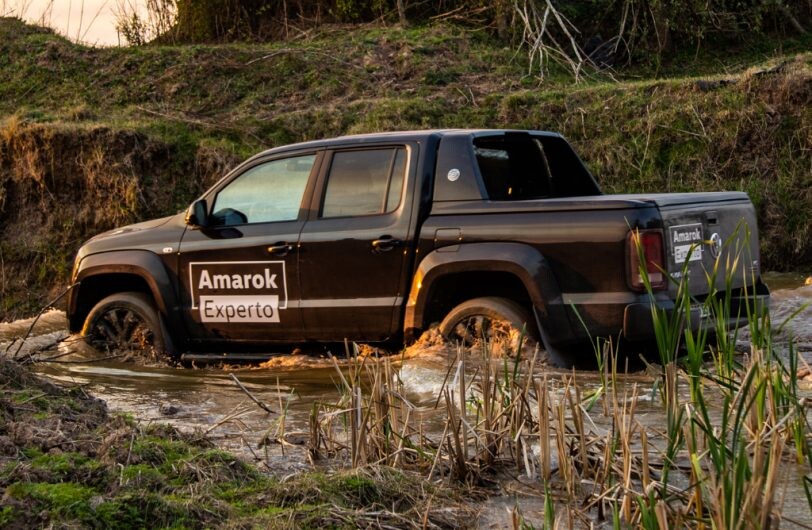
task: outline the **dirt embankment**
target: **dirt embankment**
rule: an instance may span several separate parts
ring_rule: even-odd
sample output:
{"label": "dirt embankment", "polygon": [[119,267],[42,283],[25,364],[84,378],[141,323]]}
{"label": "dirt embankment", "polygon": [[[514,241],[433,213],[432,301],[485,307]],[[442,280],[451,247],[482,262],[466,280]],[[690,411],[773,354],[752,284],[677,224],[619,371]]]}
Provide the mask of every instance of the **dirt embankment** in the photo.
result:
{"label": "dirt embankment", "polygon": [[234,161],[199,148],[192,157],[180,151],[177,147],[134,131],[73,124],[24,124],[10,119],[0,129],[0,292],[2,296],[0,319],[12,318],[29,313],[64,289],[70,273],[71,260],[82,241],[99,232],[148,218],[171,214],[183,209],[189,200],[220,176]]}
{"label": "dirt embankment", "polygon": [[517,96],[505,109],[505,121],[532,124],[552,122],[575,143],[607,193],[709,191],[739,190],[747,192],[756,208],[760,232],[762,263],[765,270],[787,271],[812,268],[812,77],[809,59],[797,57],[770,68],[753,69],[742,74],[712,80],[694,79],[651,81],[630,85],[605,86],[589,91],[561,94],[557,101],[531,94]]}

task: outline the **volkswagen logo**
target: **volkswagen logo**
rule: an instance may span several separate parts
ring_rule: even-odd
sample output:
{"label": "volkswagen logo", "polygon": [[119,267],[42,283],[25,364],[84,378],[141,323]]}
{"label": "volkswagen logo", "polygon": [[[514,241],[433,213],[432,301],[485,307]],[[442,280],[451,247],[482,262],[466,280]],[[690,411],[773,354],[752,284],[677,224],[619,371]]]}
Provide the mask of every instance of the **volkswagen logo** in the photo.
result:
{"label": "volkswagen logo", "polygon": [[722,247],[723,243],[722,238],[718,233],[713,233],[710,238],[709,243],[710,249],[710,253],[713,258],[718,258],[721,252]]}

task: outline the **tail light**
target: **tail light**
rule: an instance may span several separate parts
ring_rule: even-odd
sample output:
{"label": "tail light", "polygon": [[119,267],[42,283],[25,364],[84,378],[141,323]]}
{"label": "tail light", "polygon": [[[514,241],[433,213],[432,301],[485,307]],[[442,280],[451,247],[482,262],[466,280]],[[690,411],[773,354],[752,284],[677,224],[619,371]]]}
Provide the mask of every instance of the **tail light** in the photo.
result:
{"label": "tail light", "polygon": [[643,263],[649,280],[652,290],[661,290],[667,288],[667,281],[665,270],[663,235],[662,230],[631,230],[627,236],[628,276],[630,288],[644,292],[646,288],[641,270]]}

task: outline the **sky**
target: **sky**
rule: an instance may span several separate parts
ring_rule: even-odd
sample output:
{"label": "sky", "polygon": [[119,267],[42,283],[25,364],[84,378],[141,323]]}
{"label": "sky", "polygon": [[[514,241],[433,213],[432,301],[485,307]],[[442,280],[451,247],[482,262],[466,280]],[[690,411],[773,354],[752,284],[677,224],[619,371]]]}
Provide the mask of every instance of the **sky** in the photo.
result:
{"label": "sky", "polygon": [[[72,40],[80,40],[88,44],[100,46],[119,45],[119,38],[115,27],[116,23],[115,15],[121,4],[139,6],[143,0],[0,0],[0,14],[7,16],[17,16],[31,22],[41,23],[44,18],[44,23]],[[126,45],[122,38],[120,44]]]}

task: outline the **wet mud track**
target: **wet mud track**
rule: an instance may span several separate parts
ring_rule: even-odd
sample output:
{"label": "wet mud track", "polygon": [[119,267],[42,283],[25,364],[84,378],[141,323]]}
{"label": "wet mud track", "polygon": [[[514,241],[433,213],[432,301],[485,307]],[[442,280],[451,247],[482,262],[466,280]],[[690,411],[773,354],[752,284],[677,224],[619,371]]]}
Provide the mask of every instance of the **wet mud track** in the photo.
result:
{"label": "wet mud track", "polygon": [[[184,430],[203,430],[224,448],[261,462],[278,472],[291,472],[309,464],[303,447],[313,402],[334,403],[340,396],[340,382],[335,366],[347,363],[343,348],[338,344],[335,362],[325,355],[294,354],[274,357],[263,363],[226,365],[213,363],[187,368],[140,364],[106,356],[89,348],[80,338],[67,334],[64,313],[52,309],[41,315],[24,342],[19,343],[34,322],[34,318],[0,324],[0,351],[18,358],[30,356],[51,362],[37,362],[35,369],[38,373],[67,385],[80,385],[107,402],[111,411],[127,413],[144,422],[166,422]],[[448,375],[448,369],[456,357],[455,350],[434,337],[429,337],[403,352],[390,355],[409,394],[408,399],[419,406],[432,406]],[[812,364],[812,308],[804,306],[812,302],[812,285],[803,285],[803,275],[775,275],[771,282],[780,287],[773,290],[771,313],[774,327],[793,316],[778,339],[779,345],[792,339],[803,360]],[[577,378],[586,385],[597,384],[598,374],[580,370]],[[625,375],[629,383],[652,379],[643,373]],[[275,411],[270,414],[255,404],[248,393]],[[747,329],[739,331],[739,340],[747,341]],[[237,377],[246,390],[239,388],[231,374]],[[260,445],[261,440],[270,441],[270,445]],[[284,415],[284,429],[279,425]]]}

